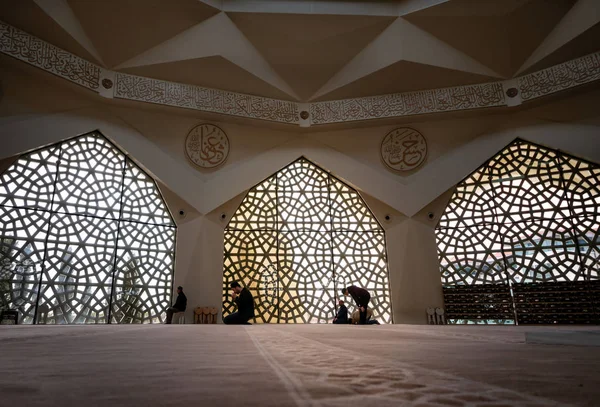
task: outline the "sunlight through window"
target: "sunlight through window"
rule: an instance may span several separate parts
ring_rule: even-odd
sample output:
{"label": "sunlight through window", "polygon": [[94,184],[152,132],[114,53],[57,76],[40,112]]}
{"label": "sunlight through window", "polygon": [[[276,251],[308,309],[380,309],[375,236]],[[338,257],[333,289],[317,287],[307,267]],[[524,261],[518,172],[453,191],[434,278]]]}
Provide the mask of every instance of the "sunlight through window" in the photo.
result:
{"label": "sunlight through window", "polygon": [[554,150],[523,141],[517,140],[457,185],[436,229],[442,284],[447,287],[486,285],[504,285],[571,282],[599,280],[600,227],[600,170],[598,166]]}
{"label": "sunlight through window", "polygon": [[164,310],[170,302],[176,227],[155,182],[123,153],[99,133],[91,133],[20,156],[0,177],[0,307],[19,309],[21,323],[73,324],[114,323],[149,323],[162,321]]}
{"label": "sunlight through window", "polygon": [[341,181],[302,157],[250,190],[231,219],[225,231],[223,316],[235,311],[230,299],[228,284],[232,281],[240,281],[252,291],[256,305],[256,322],[271,323],[326,323],[333,319],[335,312],[335,299],[339,297],[341,288],[353,284],[362,286],[371,292],[371,301],[375,318],[385,323],[391,323],[391,308],[385,238],[382,228],[357,192]]}

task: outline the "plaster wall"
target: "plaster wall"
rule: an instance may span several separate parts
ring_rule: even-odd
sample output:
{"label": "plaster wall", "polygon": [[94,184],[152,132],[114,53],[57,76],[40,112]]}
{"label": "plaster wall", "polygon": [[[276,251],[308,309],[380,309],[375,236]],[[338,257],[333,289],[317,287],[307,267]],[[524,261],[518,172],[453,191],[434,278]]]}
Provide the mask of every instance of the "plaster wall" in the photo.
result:
{"label": "plaster wall", "polygon": [[[139,108],[112,106],[110,112],[148,138],[174,159],[187,163],[187,159],[184,153],[184,145],[187,134],[194,127],[203,122],[208,121],[192,115],[185,115],[162,112],[149,112]],[[222,120],[210,120],[209,122],[221,128],[227,135],[232,147],[225,163],[214,169],[198,169],[196,173],[197,177],[205,181],[220,171],[234,171],[245,163],[250,161],[258,155],[283,144],[298,135],[288,131],[279,130],[250,125],[243,125]]]}
{"label": "plaster wall", "polygon": [[176,265],[174,283],[174,287],[183,286],[188,300],[188,308],[186,312],[186,322],[193,323],[193,309],[199,306],[214,306],[218,308],[220,317],[220,309],[222,290],[223,234],[223,224],[217,222],[209,216],[201,216],[194,220],[178,227],[177,242]]}
{"label": "plaster wall", "polygon": [[426,307],[443,307],[443,301],[436,250],[434,229],[423,224],[413,219],[407,219],[406,221],[388,231],[386,235],[388,250],[394,321],[396,323],[422,324],[426,322]]}
{"label": "plaster wall", "polygon": [[[388,254],[394,323],[426,324],[425,308],[443,305],[434,228],[452,192],[451,187],[437,196],[417,213],[410,218],[393,207],[362,191],[363,198],[385,229]],[[233,214],[243,194],[214,209],[210,214],[184,226],[179,233],[176,282],[182,280],[191,302],[196,305],[219,306],[221,300],[222,274],[223,229],[226,223],[214,218],[221,213]],[[481,136],[479,142],[489,153],[484,156],[480,153],[478,163],[463,172],[457,182],[492,155],[506,144],[517,136],[528,140],[598,160],[600,154],[594,139],[598,129],[584,125],[546,124],[512,129],[509,133],[503,132]],[[326,167],[328,153],[335,160],[338,152],[331,153],[326,147],[320,151],[318,163]],[[311,153],[302,147],[285,152],[296,156],[305,155],[311,159]],[[182,246],[193,246],[194,250],[183,251]],[[193,255],[193,264],[183,262]],[[391,214],[391,222],[385,220],[385,214]],[[470,150],[476,151],[476,146],[466,146]],[[433,221],[427,217],[429,212],[433,213]],[[456,158],[455,165],[460,165],[460,160]],[[361,190],[361,184],[354,186]]]}
{"label": "plaster wall", "polygon": [[[220,306],[222,289],[223,230],[247,189],[303,155],[357,188],[386,231],[394,319],[395,323],[426,323],[425,308],[443,304],[437,259],[434,228],[454,185],[515,138],[520,138],[562,150],[600,163],[599,114],[589,104],[600,102],[600,92],[594,91],[551,102],[545,106],[493,115],[447,119],[420,117],[411,123],[360,125],[334,129],[319,128],[305,130],[277,128],[252,122],[242,123],[224,118],[213,121],[228,133],[232,144],[231,158],[217,170],[200,172],[186,162],[182,145],[187,129],[208,119],[200,113],[149,110],[144,104],[99,101],[75,88],[62,86],[46,76],[8,66],[0,71],[3,93],[0,107],[0,160],[45,145],[97,129],[119,145],[168,189],[167,200],[178,224],[175,284],[184,286],[190,303],[186,321],[192,322],[192,309],[197,306]],[[428,141],[430,155],[424,166],[412,173],[401,175],[388,172],[379,160],[377,149],[384,135],[394,127],[411,126],[423,132]],[[186,206],[186,218],[178,217],[179,208]],[[430,212],[435,213],[433,222],[426,215]],[[384,219],[386,214],[391,214],[391,222]]]}

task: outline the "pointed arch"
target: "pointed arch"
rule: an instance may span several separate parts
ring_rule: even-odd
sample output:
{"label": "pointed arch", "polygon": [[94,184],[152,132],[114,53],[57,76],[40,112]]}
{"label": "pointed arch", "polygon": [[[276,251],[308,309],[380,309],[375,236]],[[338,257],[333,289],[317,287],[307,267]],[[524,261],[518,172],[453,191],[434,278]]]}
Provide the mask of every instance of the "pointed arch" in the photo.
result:
{"label": "pointed arch", "polygon": [[148,323],[162,321],[164,310],[170,302],[175,248],[176,226],[154,180],[117,147],[98,132],[93,132],[21,155],[0,177],[0,217],[3,221],[0,226],[0,306],[20,310],[20,323]]}
{"label": "pointed arch", "polygon": [[371,301],[375,318],[387,323],[391,322],[391,306],[385,237],[383,229],[356,190],[305,158],[302,157],[250,189],[225,229],[223,289],[223,314],[227,315],[235,310],[230,300],[228,285],[231,281],[241,281],[254,294],[256,308],[256,321],[267,323],[321,323],[331,321],[335,314],[335,299],[339,297],[341,288],[351,284],[363,286],[371,292]]}
{"label": "pointed arch", "polygon": [[[550,323],[576,321],[582,322],[594,313],[583,310],[598,306],[587,295],[599,289],[600,271],[600,166],[559,151],[517,139],[457,185],[456,189],[437,226],[436,233],[442,283],[445,288],[446,306],[456,310],[455,320],[505,321],[527,323]],[[560,305],[561,291],[578,290],[583,293],[568,306]],[[458,301],[462,303],[464,310],[452,305]],[[545,306],[534,310],[534,301]],[[559,312],[555,315],[544,314],[548,311]],[[553,300],[550,292],[559,292]]]}

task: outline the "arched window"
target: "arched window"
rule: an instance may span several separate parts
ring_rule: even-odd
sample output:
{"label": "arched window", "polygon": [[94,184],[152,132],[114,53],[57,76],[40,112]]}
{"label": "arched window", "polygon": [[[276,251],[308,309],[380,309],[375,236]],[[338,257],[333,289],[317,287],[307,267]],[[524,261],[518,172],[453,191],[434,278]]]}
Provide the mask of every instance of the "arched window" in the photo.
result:
{"label": "arched window", "polygon": [[22,155],[0,176],[0,307],[19,309],[21,323],[71,324],[76,323],[148,323],[161,321],[164,310],[170,302],[176,227],[155,182],[123,153],[99,133],[91,133]]}
{"label": "arched window", "polygon": [[441,218],[436,233],[442,280],[449,319],[455,322],[548,323],[572,322],[585,323],[588,317],[594,318],[593,290],[598,290],[600,242],[600,168],[596,165],[558,151],[520,140],[516,140],[459,184]]}
{"label": "arched window", "polygon": [[[357,192],[330,174],[304,158],[300,158],[250,190],[231,219],[225,231],[224,245],[223,314],[227,315],[235,310],[230,298],[228,284],[235,280],[248,287],[255,298],[257,322],[276,323],[323,323],[333,320],[336,307],[335,299],[341,296],[340,290],[347,285],[354,284],[370,290],[374,317],[381,322],[391,323],[391,307],[385,239],[384,231]],[[347,304],[352,308],[351,299]]]}

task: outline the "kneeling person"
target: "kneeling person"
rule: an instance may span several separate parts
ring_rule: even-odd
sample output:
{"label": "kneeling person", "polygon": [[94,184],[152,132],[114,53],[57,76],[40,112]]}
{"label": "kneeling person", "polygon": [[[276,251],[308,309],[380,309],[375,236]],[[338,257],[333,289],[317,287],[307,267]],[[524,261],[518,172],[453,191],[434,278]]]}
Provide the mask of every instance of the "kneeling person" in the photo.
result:
{"label": "kneeling person", "polygon": [[348,310],[344,303],[344,301],[340,299],[338,303],[339,305],[339,309],[333,321],[333,324],[348,324],[349,320],[348,319]]}
{"label": "kneeling person", "polygon": [[223,318],[224,324],[241,324],[250,325],[248,321],[254,317],[254,307],[253,296],[247,288],[242,288],[239,283],[234,281],[229,285],[232,290],[232,298],[237,306],[237,311]]}
{"label": "kneeling person", "polygon": [[351,295],[354,300],[356,305],[360,312],[360,323],[365,324],[367,320],[367,311],[369,302],[371,297],[369,292],[363,288],[358,287],[354,285],[349,286],[349,287],[342,289],[342,294],[346,296]]}
{"label": "kneeling person", "polygon": [[350,320],[352,324],[357,325],[380,325],[380,323],[376,320],[372,319],[373,314],[373,310],[370,308],[366,310],[366,315],[364,319],[365,320],[361,320],[361,313],[358,309],[354,311]]}

